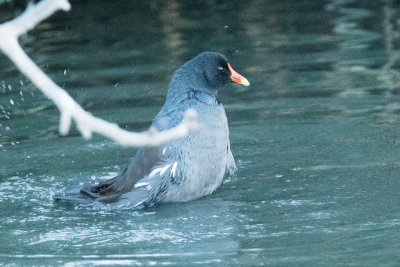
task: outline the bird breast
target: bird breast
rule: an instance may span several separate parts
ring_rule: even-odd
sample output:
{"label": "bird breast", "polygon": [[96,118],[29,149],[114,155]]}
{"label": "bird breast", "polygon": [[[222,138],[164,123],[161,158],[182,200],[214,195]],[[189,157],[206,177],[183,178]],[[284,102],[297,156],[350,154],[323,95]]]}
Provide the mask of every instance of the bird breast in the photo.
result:
{"label": "bird breast", "polygon": [[180,179],[169,185],[164,201],[187,201],[199,198],[210,194],[220,186],[224,177],[227,161],[227,150],[229,139],[229,133],[226,115],[222,105],[212,106],[200,103],[195,108],[198,115],[199,128],[189,133],[186,137],[172,141],[167,148],[174,150],[174,155],[180,155],[175,159],[181,172]]}

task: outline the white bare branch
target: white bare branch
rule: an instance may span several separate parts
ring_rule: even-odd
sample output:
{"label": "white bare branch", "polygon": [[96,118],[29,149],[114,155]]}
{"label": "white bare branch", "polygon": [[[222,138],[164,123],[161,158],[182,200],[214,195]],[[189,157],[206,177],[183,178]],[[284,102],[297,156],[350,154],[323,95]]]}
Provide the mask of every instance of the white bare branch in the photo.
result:
{"label": "white bare branch", "polygon": [[110,123],[94,116],[87,112],[76,102],[71,98],[67,92],[52,81],[25,53],[18,43],[18,37],[26,32],[55,12],[60,9],[67,11],[71,8],[68,0],[43,0],[37,4],[30,4],[26,10],[18,17],[10,21],[0,25],[0,49],[11,59],[21,72],[27,76],[47,97],[53,101],[60,110],[61,114],[59,129],[60,134],[64,135],[69,132],[71,121],[75,121],[78,129],[85,138],[90,138],[93,133],[97,133],[110,138],[122,145],[131,146],[139,146],[158,145],[173,139],[185,136],[189,131],[197,127],[196,112],[192,110],[188,110],[185,114],[184,119],[180,125],[167,131],[159,132],[152,128],[148,131],[141,133],[128,132],[118,127],[116,124]]}

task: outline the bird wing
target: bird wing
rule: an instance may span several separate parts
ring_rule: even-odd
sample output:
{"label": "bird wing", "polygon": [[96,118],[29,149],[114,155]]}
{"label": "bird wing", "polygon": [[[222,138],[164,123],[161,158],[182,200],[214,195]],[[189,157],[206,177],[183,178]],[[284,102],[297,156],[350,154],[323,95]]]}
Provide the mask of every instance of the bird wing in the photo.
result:
{"label": "bird wing", "polygon": [[175,180],[174,179],[180,175],[180,170],[179,165],[177,161],[173,162],[166,162],[157,165],[152,168],[150,173],[146,176],[135,183],[133,190],[132,190],[121,195],[116,203],[111,203],[109,208],[121,210],[122,209],[138,209],[153,206],[155,202],[161,200],[165,195],[168,185]]}
{"label": "bird wing", "polygon": [[115,177],[92,186],[81,189],[80,193],[84,196],[97,201],[105,203],[111,203],[117,201],[121,195],[132,190],[136,182],[150,173],[153,167],[163,161],[163,156],[159,147],[142,147],[144,148],[139,148],[135,156],[127,168],[122,173]]}
{"label": "bird wing", "polygon": [[[165,163],[166,159],[164,153],[163,155],[161,146],[156,147],[145,147],[139,148],[135,156],[127,168],[122,173],[115,177],[93,186],[87,187],[80,190],[81,195],[90,199],[104,203],[112,203],[118,200],[120,196],[133,190],[136,183],[151,172],[158,165]],[[153,122],[153,126],[159,131],[164,131],[178,124],[182,118],[182,116],[177,108],[172,109],[174,110],[168,110],[162,109]]]}
{"label": "bird wing", "polygon": [[[166,143],[159,147],[155,148],[146,148],[139,150],[135,158],[130,165],[127,172],[129,177],[134,177],[134,179],[130,178],[126,185],[123,185],[122,178],[115,186],[119,194],[117,198],[112,198],[111,201],[103,201],[109,199],[100,198],[99,201],[105,203],[116,202],[110,204],[110,208],[123,209],[141,208],[145,206],[151,206],[157,201],[163,198],[165,194],[166,188],[170,183],[178,183],[181,176],[180,167],[178,163],[179,159],[179,152],[174,155],[165,152],[165,147],[171,145],[177,141],[178,139]],[[182,121],[184,111],[180,108],[176,107],[168,110],[163,108],[153,121],[153,126],[159,131],[164,131],[174,127]]]}

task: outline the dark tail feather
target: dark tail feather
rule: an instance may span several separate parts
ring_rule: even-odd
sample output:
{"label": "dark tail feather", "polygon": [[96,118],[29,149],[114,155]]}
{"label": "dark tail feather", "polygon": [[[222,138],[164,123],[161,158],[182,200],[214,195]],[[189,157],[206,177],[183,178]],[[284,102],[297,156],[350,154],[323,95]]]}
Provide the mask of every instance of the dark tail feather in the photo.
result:
{"label": "dark tail feather", "polygon": [[92,199],[90,200],[95,201],[105,203],[109,203],[114,202],[123,194],[132,190],[133,185],[130,184],[129,178],[127,174],[127,170],[124,170],[121,174],[115,177],[108,180],[102,182],[96,185],[89,186],[85,188],[85,187],[80,190],[80,194],[86,198]]}
{"label": "dark tail feather", "polygon": [[113,186],[115,181],[116,177],[113,178],[108,180],[100,183],[96,185],[87,186],[81,189],[80,190],[80,194],[83,196],[93,200],[97,200],[103,196],[112,195],[110,194],[115,194],[115,190]]}
{"label": "dark tail feather", "polygon": [[90,192],[96,194],[100,195],[104,195],[111,194],[115,192],[114,184],[116,180],[119,176],[113,178],[100,183],[98,185],[94,185],[89,188]]}
{"label": "dark tail feather", "polygon": [[120,196],[123,193],[118,192],[110,193],[107,195],[102,195],[97,193],[93,193],[90,188],[88,189],[81,189],[80,192],[81,196],[89,199],[93,201],[96,201],[104,203],[104,204],[109,203],[115,202]]}

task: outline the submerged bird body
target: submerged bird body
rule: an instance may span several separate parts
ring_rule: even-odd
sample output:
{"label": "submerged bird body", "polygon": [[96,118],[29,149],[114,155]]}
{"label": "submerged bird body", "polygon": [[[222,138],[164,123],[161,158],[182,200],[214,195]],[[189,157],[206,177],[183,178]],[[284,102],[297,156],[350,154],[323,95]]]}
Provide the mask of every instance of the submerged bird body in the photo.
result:
{"label": "submerged bird body", "polygon": [[224,108],[217,100],[218,89],[231,81],[249,85],[247,80],[233,70],[223,55],[212,52],[204,52],[185,64],[175,72],[169,87],[166,102],[151,124],[159,131],[164,131],[174,127],[181,123],[184,113],[189,109],[196,111],[199,127],[184,137],[170,141],[158,147],[147,147],[139,148],[136,155],[123,173],[111,179],[90,187],[84,188],[80,191],[81,195],[90,200],[101,202],[116,208],[122,209],[139,208],[153,205],[158,202],[179,202],[193,200],[210,194],[218,188],[226,177],[233,174],[236,170],[235,162],[230,149],[228,124]]}

